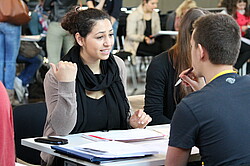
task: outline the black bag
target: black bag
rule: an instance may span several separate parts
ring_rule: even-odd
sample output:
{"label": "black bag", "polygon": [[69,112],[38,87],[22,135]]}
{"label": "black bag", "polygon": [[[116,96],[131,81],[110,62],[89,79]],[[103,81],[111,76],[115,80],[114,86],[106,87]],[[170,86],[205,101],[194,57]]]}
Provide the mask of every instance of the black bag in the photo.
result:
{"label": "black bag", "polygon": [[36,42],[26,41],[21,41],[20,50],[19,48],[19,53],[23,56],[28,58],[32,58],[38,55],[41,51],[41,49]]}

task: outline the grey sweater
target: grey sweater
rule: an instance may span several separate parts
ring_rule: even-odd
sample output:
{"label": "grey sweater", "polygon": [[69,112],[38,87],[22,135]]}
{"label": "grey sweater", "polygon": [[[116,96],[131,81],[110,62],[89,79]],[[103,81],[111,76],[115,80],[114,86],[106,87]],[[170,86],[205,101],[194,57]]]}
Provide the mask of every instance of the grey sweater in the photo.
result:
{"label": "grey sweater", "polygon": [[[45,95],[45,99],[47,107],[48,112],[43,134],[44,136],[63,135],[68,135],[73,129],[76,123],[77,115],[77,105],[75,87],[75,81],[71,82],[58,82],[55,77],[53,72],[50,68],[45,77],[44,83]],[[125,88],[125,94],[126,92],[126,81],[127,76],[124,62],[118,56],[114,56],[117,64],[119,68],[120,77]],[[42,152],[40,157],[46,162],[48,166],[52,164],[54,157],[46,153]]]}

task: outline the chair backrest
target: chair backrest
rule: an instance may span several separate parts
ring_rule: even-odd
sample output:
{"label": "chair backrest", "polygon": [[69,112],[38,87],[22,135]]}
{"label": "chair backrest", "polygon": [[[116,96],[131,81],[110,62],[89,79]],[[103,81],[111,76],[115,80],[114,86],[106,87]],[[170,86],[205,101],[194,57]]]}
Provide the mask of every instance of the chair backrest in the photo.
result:
{"label": "chair backrest", "polygon": [[46,106],[47,105],[43,102],[39,103],[35,103],[22,105],[14,107],[13,112],[14,125],[15,137],[16,157],[22,160],[31,164],[40,164],[41,162],[40,156],[40,152],[27,147],[21,145],[21,139],[25,138],[34,137],[38,137],[43,135],[43,130],[46,119],[47,111]]}

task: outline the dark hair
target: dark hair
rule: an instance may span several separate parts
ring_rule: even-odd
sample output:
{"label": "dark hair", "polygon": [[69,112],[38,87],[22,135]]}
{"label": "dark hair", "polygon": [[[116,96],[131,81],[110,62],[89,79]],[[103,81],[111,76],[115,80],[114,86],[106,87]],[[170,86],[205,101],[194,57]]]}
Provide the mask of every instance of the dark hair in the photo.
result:
{"label": "dark hair", "polygon": [[[178,78],[180,73],[184,70],[191,67],[191,51],[190,44],[191,36],[193,28],[192,25],[196,19],[197,20],[200,17],[204,15],[209,13],[210,12],[206,10],[201,8],[192,8],[187,11],[187,12],[182,19],[180,24],[180,28],[178,32],[177,40],[175,45],[169,49],[169,53],[173,61],[173,67],[175,68],[176,74],[176,79]],[[181,85],[179,94],[181,98],[185,97],[191,90],[191,88],[189,89]]]}
{"label": "dark hair", "polygon": [[[244,15],[248,17],[250,15],[249,12],[248,0],[238,0],[237,3],[244,2],[246,3],[245,14]],[[237,17],[238,16],[234,17],[237,18]]]}
{"label": "dark hair", "polygon": [[75,7],[77,8],[69,12],[64,16],[62,21],[61,24],[62,28],[74,35],[78,32],[82,37],[86,37],[92,30],[95,25],[96,25],[96,21],[101,20],[107,19],[110,20],[110,16],[105,12],[104,11],[93,8],[90,8],[82,11],[80,7]]}
{"label": "dark hair", "polygon": [[144,1],[147,3],[151,0],[142,0],[142,3],[144,3]]}
{"label": "dark hair", "polygon": [[205,48],[208,53],[210,62],[214,64],[234,65],[237,59],[239,53],[241,41],[240,29],[237,23],[233,17],[228,15],[222,14],[210,14],[208,15],[198,19],[194,24],[194,28],[195,30],[193,36],[194,42],[195,40],[195,46],[197,47],[199,43],[201,46]]}
{"label": "dark hair", "polygon": [[227,9],[227,13],[232,16],[236,19],[237,19],[236,10],[237,12],[237,3],[240,2],[244,2],[246,3],[245,14],[243,15],[248,16],[250,15],[249,13],[248,0],[223,0],[221,3],[221,7],[225,7]]}
{"label": "dark hair", "polygon": [[227,11],[228,14],[234,16],[235,18],[236,8],[236,4],[238,0],[222,0],[221,5],[221,7],[225,7]]}

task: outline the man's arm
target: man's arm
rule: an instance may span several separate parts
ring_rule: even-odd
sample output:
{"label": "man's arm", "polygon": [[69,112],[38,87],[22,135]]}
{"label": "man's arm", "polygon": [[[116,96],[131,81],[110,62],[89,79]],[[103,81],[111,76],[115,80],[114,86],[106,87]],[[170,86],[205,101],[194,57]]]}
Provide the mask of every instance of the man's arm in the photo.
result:
{"label": "man's arm", "polygon": [[186,149],[178,148],[170,146],[169,145],[166,157],[165,166],[186,166],[188,161],[191,149]]}

